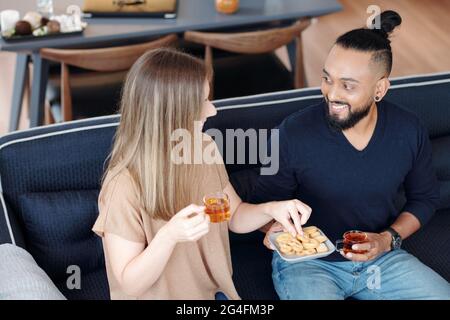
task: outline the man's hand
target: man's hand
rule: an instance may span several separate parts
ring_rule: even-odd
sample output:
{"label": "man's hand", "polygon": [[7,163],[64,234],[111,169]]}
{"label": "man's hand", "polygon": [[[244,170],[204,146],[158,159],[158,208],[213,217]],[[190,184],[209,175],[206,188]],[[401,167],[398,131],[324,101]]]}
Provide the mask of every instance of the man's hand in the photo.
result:
{"label": "man's hand", "polygon": [[267,231],[263,242],[266,247],[271,250],[275,250],[275,249],[271,243],[270,244],[269,238],[272,233],[283,231],[286,231],[282,225],[278,222],[274,222],[271,227]]}
{"label": "man's hand", "polygon": [[342,250],[340,253],[346,258],[353,261],[363,262],[372,260],[382,254],[391,250],[391,240],[392,238],[390,232],[374,233],[366,233],[368,237],[368,242],[363,243],[359,244],[354,244],[352,247],[353,250],[367,250],[367,252],[363,254],[350,253],[344,254]]}

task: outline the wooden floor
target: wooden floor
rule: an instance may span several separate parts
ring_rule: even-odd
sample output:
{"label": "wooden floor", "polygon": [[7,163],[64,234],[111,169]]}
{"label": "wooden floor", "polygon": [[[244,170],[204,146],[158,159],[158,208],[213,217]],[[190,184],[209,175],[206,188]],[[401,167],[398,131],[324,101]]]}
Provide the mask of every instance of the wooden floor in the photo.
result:
{"label": "wooden floor", "polygon": [[364,26],[369,15],[365,11],[369,5],[374,4],[379,5],[382,11],[390,9],[398,12],[402,18],[402,24],[394,31],[391,41],[393,52],[393,64],[392,77],[443,71],[450,71],[450,0],[340,0],[345,10],[321,18],[304,33],[305,53],[305,64],[308,86],[317,86],[320,82],[321,70],[329,49],[338,36],[352,29]]}
{"label": "wooden floor", "polygon": [[[381,10],[393,9],[402,16],[403,21],[401,26],[395,32],[392,38],[392,46],[394,59],[392,77],[398,76],[427,73],[446,71],[450,71],[450,0],[340,0],[344,8],[341,12],[315,19],[313,23],[304,33],[304,49],[306,74],[308,86],[319,86],[322,67],[328,51],[338,36],[346,31],[363,26],[368,16],[366,12],[367,7],[372,4],[380,5]],[[14,76],[15,54],[0,52],[0,134],[7,132]],[[26,112],[23,112],[20,127],[27,128]]]}

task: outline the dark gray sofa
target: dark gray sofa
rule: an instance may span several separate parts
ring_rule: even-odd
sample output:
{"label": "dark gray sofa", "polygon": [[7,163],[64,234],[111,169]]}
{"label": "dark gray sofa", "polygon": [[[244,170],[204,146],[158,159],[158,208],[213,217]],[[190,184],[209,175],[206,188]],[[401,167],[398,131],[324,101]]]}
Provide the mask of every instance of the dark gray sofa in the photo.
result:
{"label": "dark gray sofa", "polygon": [[[9,134],[0,138],[0,243],[13,243],[28,250],[64,295],[69,299],[109,299],[101,240],[89,230],[97,216],[97,196],[105,159],[110,150],[112,139],[119,117],[108,116],[44,127]],[[429,224],[404,243],[405,248],[449,281],[450,275],[450,73],[398,78],[393,80],[387,99],[416,113],[428,128],[433,148],[433,159],[441,188],[441,202],[438,210]],[[216,101],[219,115],[207,121],[206,128],[216,128],[220,130],[240,128],[270,129],[276,126],[288,115],[323,99],[318,88],[310,88]],[[235,284],[243,299],[276,299],[271,278],[271,252],[262,245],[263,234],[257,231],[246,235],[231,234],[231,244]],[[232,183],[243,199],[247,199],[257,178],[259,163],[251,164],[227,164]],[[80,266],[81,274],[81,289],[67,289],[67,278],[71,275],[69,266]]]}

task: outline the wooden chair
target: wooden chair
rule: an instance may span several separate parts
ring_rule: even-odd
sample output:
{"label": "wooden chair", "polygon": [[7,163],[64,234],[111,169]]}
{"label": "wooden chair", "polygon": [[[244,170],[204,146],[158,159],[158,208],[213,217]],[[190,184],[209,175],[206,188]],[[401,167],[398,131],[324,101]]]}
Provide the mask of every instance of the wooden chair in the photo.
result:
{"label": "wooden chair", "polygon": [[[144,53],[149,50],[173,45],[178,39],[176,35],[172,34],[157,40],[140,44],[116,47],[93,49],[56,49],[44,48],[40,50],[41,56],[46,59],[61,63],[61,74],[60,78],[61,84],[61,105],[62,121],[69,121],[73,119],[72,100],[72,96],[70,82],[70,76],[69,65],[87,70],[99,72],[104,72],[123,71],[128,70],[139,57]],[[49,104],[45,105],[45,124],[54,123]]]}
{"label": "wooden chair", "polygon": [[[298,21],[291,26],[259,31],[236,33],[212,33],[192,31],[188,31],[184,33],[184,40],[203,45],[205,46],[205,62],[208,67],[213,67],[213,55],[212,50],[213,48],[235,53],[246,54],[257,54],[273,52],[275,50],[288,44],[295,39],[296,41],[296,59],[294,75],[294,84],[295,88],[300,88],[305,86],[305,81],[303,61],[302,33],[310,24],[310,18]],[[211,89],[214,87],[211,84]],[[211,93],[210,98],[213,98]]]}

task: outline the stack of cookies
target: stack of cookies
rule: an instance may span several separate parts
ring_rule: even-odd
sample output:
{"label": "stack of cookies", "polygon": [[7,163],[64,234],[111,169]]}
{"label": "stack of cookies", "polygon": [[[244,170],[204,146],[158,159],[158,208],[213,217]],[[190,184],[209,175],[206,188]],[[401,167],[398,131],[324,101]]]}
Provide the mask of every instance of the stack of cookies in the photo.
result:
{"label": "stack of cookies", "polygon": [[304,235],[299,234],[294,238],[290,233],[286,232],[282,233],[276,237],[276,241],[278,245],[279,249],[283,254],[288,255],[304,256],[327,252],[328,248],[325,243],[328,238],[321,234],[320,230],[314,226],[303,228]]}

